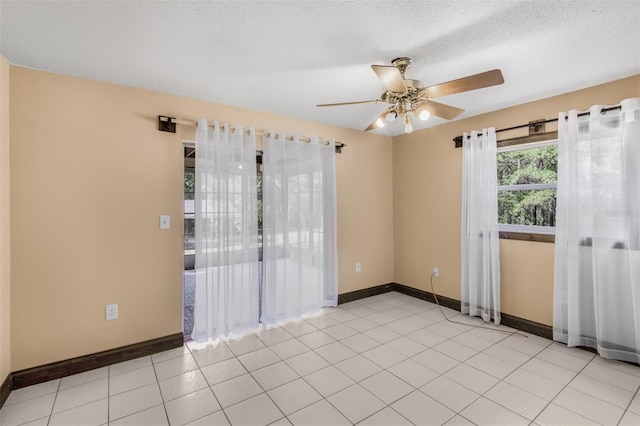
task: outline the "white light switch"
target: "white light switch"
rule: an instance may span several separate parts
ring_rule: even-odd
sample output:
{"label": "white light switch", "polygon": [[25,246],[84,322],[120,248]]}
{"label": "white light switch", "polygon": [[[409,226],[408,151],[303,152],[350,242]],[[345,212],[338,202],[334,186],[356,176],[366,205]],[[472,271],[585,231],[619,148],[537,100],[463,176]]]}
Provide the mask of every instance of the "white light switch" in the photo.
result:
{"label": "white light switch", "polygon": [[160,215],[160,229],[170,229],[170,216],[168,215]]}

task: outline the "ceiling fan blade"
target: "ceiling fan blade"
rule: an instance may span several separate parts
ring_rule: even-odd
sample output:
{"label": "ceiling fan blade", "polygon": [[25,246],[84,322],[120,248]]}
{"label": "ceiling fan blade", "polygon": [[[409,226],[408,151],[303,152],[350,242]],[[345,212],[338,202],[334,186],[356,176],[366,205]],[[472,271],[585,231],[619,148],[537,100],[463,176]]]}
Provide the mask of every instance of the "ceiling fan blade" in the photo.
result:
{"label": "ceiling fan blade", "polygon": [[335,103],[325,104],[318,104],[315,106],[320,107],[328,107],[337,106],[352,105],[359,104],[374,103],[378,103],[382,101],[377,99],[375,100],[358,101],[350,102]]}
{"label": "ceiling fan blade", "polygon": [[416,115],[418,115],[421,110],[425,110],[429,111],[432,115],[449,120],[453,119],[464,112],[464,110],[459,108],[447,105],[430,100],[422,103],[416,108]]}
{"label": "ceiling fan blade", "polygon": [[451,81],[427,87],[421,90],[422,94],[430,98],[435,98],[478,89],[498,85],[504,83],[504,79],[500,70],[498,69],[493,70],[466,77]]}
{"label": "ceiling fan blade", "polygon": [[388,90],[393,92],[400,93],[406,93],[407,89],[405,85],[400,71],[396,66],[371,65],[372,70],[375,72],[382,82],[384,87]]}
{"label": "ceiling fan blade", "polygon": [[[386,116],[391,110],[392,112],[392,108],[387,108],[387,109],[377,116],[373,121],[364,131],[368,131],[370,130],[377,129],[376,122],[379,119],[383,119],[384,121]],[[386,125],[386,120],[385,123]]]}

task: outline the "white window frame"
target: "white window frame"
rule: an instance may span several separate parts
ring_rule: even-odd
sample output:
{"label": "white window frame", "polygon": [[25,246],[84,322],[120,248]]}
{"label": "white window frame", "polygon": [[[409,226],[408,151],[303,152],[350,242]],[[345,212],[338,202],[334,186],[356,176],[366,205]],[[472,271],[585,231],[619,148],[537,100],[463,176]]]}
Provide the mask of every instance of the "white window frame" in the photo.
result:
{"label": "white window frame", "polygon": [[[503,232],[527,233],[534,234],[555,235],[555,227],[547,226],[502,224],[498,223],[498,231]],[[548,139],[550,140],[500,147],[497,148],[497,154],[504,152],[509,152],[532,149],[550,146],[557,146],[559,140],[555,139]],[[557,183],[553,184],[532,184],[510,185],[500,185],[497,187],[498,193],[501,191],[526,191],[530,190],[557,189]]]}

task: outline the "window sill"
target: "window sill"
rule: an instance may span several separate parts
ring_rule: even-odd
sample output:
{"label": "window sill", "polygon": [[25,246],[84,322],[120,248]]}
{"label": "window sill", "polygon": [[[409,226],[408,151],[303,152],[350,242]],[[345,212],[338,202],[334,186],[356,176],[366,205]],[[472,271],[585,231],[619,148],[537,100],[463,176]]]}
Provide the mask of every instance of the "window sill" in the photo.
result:
{"label": "window sill", "polygon": [[517,232],[499,231],[499,239],[509,239],[514,240],[529,241],[549,243],[555,243],[555,235],[551,234],[531,233],[521,232]]}

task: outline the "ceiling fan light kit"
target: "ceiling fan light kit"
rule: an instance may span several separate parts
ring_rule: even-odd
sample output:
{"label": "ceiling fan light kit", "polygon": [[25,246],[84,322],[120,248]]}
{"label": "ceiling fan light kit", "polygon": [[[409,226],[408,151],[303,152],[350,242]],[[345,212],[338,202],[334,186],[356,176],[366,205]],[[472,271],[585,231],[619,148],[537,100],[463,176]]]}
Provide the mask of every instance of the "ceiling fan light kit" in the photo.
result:
{"label": "ceiling fan light kit", "polygon": [[360,104],[369,103],[386,103],[391,105],[368,126],[365,131],[384,127],[387,123],[391,123],[398,117],[403,117],[405,133],[411,133],[413,129],[409,112],[422,121],[428,120],[432,115],[448,120],[452,119],[463,113],[463,109],[439,103],[431,99],[435,98],[502,84],[504,80],[501,71],[497,69],[435,85],[426,87],[418,80],[405,79],[405,72],[411,64],[412,60],[408,57],[401,57],[393,60],[391,66],[381,65],[371,65],[372,69],[380,79],[385,89],[380,98],[376,100],[323,104],[316,105],[322,107]]}

